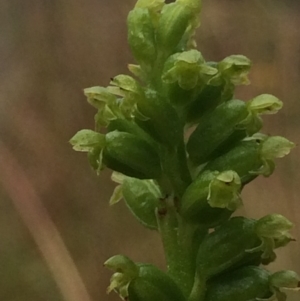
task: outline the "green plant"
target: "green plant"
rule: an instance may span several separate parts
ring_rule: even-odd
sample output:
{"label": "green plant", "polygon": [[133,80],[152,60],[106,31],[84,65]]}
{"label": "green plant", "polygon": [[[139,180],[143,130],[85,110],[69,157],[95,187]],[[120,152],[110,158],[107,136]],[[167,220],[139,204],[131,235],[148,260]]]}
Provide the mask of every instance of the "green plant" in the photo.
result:
{"label": "green plant", "polygon": [[[258,220],[231,216],[242,203],[241,194],[243,187],[260,175],[270,176],[275,169],[274,159],[284,157],[295,145],[285,138],[258,133],[262,127],[261,114],[275,114],[282,106],[282,102],[274,96],[267,94],[260,95],[246,102],[234,98],[235,86],[249,84],[247,76],[251,66],[250,60],[243,55],[232,55],[219,62],[206,62],[202,55],[195,47],[194,33],[199,24],[201,0],[180,0],[166,5],[163,0],[138,0],[127,20],[129,45],[138,65],[128,65],[133,76],[119,75],[113,78],[108,87],[93,87],[84,90],[89,102],[98,110],[95,118],[96,130],[81,130],[70,140],[75,150],[87,152],[91,166],[99,173],[105,166],[113,170],[112,179],[118,184],[110,200],[111,205],[123,198],[133,215],[146,227],[159,231],[163,243],[168,270],[164,272],[151,265],[135,263],[126,256],[117,255],[106,261],[105,266],[114,271],[108,291],[115,290],[121,298],[133,301],[161,300],[218,301],[281,300],[287,299],[281,288],[299,289],[299,276],[291,271],[282,271],[272,274],[260,266],[268,264],[276,259],[275,249],[287,245],[293,238],[288,234],[293,224],[280,214],[270,214]],[[185,134],[194,128],[190,138]]]}

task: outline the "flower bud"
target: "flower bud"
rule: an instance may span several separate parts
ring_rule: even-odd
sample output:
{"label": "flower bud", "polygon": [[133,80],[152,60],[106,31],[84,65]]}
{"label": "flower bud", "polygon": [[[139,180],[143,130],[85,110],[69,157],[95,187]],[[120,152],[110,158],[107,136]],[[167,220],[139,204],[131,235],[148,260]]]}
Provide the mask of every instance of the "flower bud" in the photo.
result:
{"label": "flower bud", "polygon": [[259,175],[269,176],[273,173],[275,166],[274,159],[281,158],[289,153],[294,144],[285,138],[279,136],[269,137],[265,135],[257,134],[245,139],[239,143],[235,144],[233,148],[229,150],[224,154],[208,163],[201,172],[208,170],[214,171],[215,170],[221,171],[230,170],[236,171],[240,177],[243,184],[247,184]]}
{"label": "flower bud", "polygon": [[181,291],[177,285],[170,276],[165,273],[154,266],[149,264],[139,264],[139,276],[131,281],[128,287],[128,296],[130,301],[151,301],[155,300],[172,301],[184,301],[185,299]]}
{"label": "flower bud", "polygon": [[152,22],[154,29],[158,28],[157,27],[160,16],[160,13],[162,9],[165,4],[165,1],[163,0],[138,0],[135,6],[135,8],[144,8],[148,9]]}
{"label": "flower bud", "polygon": [[132,278],[138,276],[139,267],[129,258],[127,256],[121,255],[116,255],[112,257],[105,261],[104,266],[116,272],[129,274],[128,275]]}
{"label": "flower bud", "polygon": [[87,97],[88,102],[93,106],[99,110],[95,117],[96,125],[101,126],[99,127],[106,126],[112,120],[116,118],[120,113],[117,97],[107,88],[96,86],[97,87],[92,87],[84,89],[84,93]]}
{"label": "flower bud", "polygon": [[165,5],[162,10],[157,29],[157,33],[156,38],[159,49],[164,55],[166,57],[175,52],[176,47],[179,43],[188,27],[190,21],[194,15],[192,8],[184,4],[176,2]]}
{"label": "flower bud", "polygon": [[157,146],[157,143],[150,137],[148,133],[147,133],[134,122],[134,120],[122,119],[118,118],[118,119],[111,120],[107,127],[107,131],[109,132],[116,131],[129,133],[134,135],[144,140],[148,143],[154,148],[158,147]]}
{"label": "flower bud", "polygon": [[257,176],[254,172],[259,171],[262,165],[262,162],[260,158],[260,149],[261,141],[257,140],[257,141],[252,140],[250,141],[242,141],[237,144],[230,150],[226,153],[219,157],[209,162],[204,168],[202,172],[206,170],[216,171],[234,170],[238,174],[241,179],[242,183],[245,184],[251,181]]}
{"label": "flower bud", "polygon": [[289,154],[291,149],[295,147],[295,144],[287,139],[283,137],[279,136],[273,136],[265,140],[262,146],[262,156],[267,160],[272,160],[276,158],[281,158]]}
{"label": "flower bud", "polygon": [[101,147],[96,147],[87,152],[88,161],[91,167],[96,171],[97,175],[99,175],[101,171],[105,167],[102,163],[103,159],[103,148]]}
{"label": "flower bud", "polygon": [[164,4],[164,0],[138,0],[135,5],[135,7],[142,8],[146,8],[150,10],[156,11],[160,10],[163,6]]}
{"label": "flower bud", "polygon": [[128,33],[128,42],[132,52],[134,56],[137,61],[146,72],[146,73],[151,71],[152,66],[156,59],[155,33],[155,32],[151,16],[149,10],[146,8],[142,8],[136,7],[129,13],[127,21]]}
{"label": "flower bud", "polygon": [[260,245],[260,240],[255,231],[255,227],[256,221],[252,219],[248,219],[243,217],[234,217],[223,223],[212,232],[207,235],[202,242],[199,248],[197,258],[197,274],[201,275],[201,279],[205,281],[212,277],[225,271],[240,262],[244,261],[248,257],[252,255],[245,251],[251,246],[255,247]]}
{"label": "flower bud", "polygon": [[275,238],[279,238],[286,235],[291,228],[293,227],[293,223],[291,223],[288,219],[283,216],[279,214],[269,214],[258,220],[256,227],[257,234],[261,237]]}
{"label": "flower bud", "polygon": [[115,105],[116,101],[116,96],[115,96],[107,90],[107,88],[96,86],[97,87],[92,87],[84,89],[84,93],[87,98],[88,102],[93,106],[98,109],[102,109],[105,104],[109,106]]}
{"label": "flower bud", "polygon": [[219,223],[230,216],[242,203],[240,196],[241,183],[237,174],[232,171],[226,171],[221,173],[217,172],[207,172],[196,178],[186,190],[182,198],[180,212],[187,220],[210,227],[216,226]]}
{"label": "flower bud", "polygon": [[175,106],[183,106],[189,103],[193,98],[195,93],[194,89],[188,90],[183,89],[179,84],[179,80],[180,74],[176,74],[177,72],[175,66],[177,60],[181,53],[177,53],[170,56],[164,64],[164,68],[162,74],[163,87],[164,93],[171,104]]}
{"label": "flower bud", "polygon": [[279,239],[283,237],[290,237],[289,232],[293,225],[288,219],[283,216],[279,214],[269,214],[258,220],[255,226],[255,231],[258,236],[261,240],[261,244],[254,248],[247,250],[247,252],[252,252],[263,251],[262,258],[268,258],[273,256],[276,245],[275,243],[275,239]]}
{"label": "flower bud", "polygon": [[110,280],[110,284],[107,289],[107,293],[110,293],[114,289],[124,301],[128,296],[128,287],[129,283],[139,275],[139,268],[132,260],[127,257],[123,255],[115,255],[107,260],[104,264],[104,266],[114,271],[115,272],[112,276]]}
{"label": "flower bud", "polygon": [[144,179],[158,178],[161,174],[160,161],[159,157],[155,149],[154,149],[144,140],[134,135],[123,132],[114,131],[106,134],[106,145],[103,151],[103,161],[105,165],[113,170],[120,172],[128,176]]}
{"label": "flower bud", "polygon": [[129,209],[138,220],[146,227],[152,229],[157,229],[157,223],[155,211],[157,207],[158,208],[160,200],[162,196],[158,186],[151,180],[142,180],[134,178],[126,177],[125,178],[121,185],[122,189],[122,194],[126,204]]}
{"label": "flower bud", "polygon": [[283,289],[285,290],[300,291],[300,279],[299,275],[295,272],[290,270],[283,270],[281,271],[275,272],[275,273],[271,275],[269,283],[274,293],[273,298],[279,301],[286,301],[287,297],[285,292],[281,290]]}
{"label": "flower bud", "polygon": [[205,295],[205,301],[229,301],[236,300],[241,301],[258,300],[263,300],[258,298],[269,297],[271,294],[269,286],[269,281],[270,273],[265,269],[254,266],[246,266],[230,272],[227,272],[219,276],[212,279],[207,284],[207,291]]}
{"label": "flower bud", "polygon": [[280,271],[273,274],[272,275],[270,280],[270,284],[275,287],[279,288],[283,288],[300,289],[300,277],[296,272],[287,270],[283,270],[285,271]]}
{"label": "flower bud", "polygon": [[201,119],[203,115],[215,109],[220,104],[233,98],[235,86],[237,85],[249,83],[247,76],[251,66],[251,63],[249,59],[240,55],[234,55],[226,58],[219,63],[213,62],[206,63],[218,70],[218,73],[209,80],[206,85],[203,86],[201,90],[187,109],[186,116],[186,121],[189,123],[195,123]]}
{"label": "flower bud", "polygon": [[202,1],[200,0],[177,0],[176,2],[180,4],[185,5],[189,7],[194,10],[195,15],[196,14],[199,14],[201,10]]}
{"label": "flower bud", "polygon": [[156,91],[148,89],[145,93],[145,97],[140,98],[137,104],[137,108],[138,112],[142,114],[146,118],[142,121],[138,116],[135,118],[135,122],[157,141],[162,144],[172,148],[176,147],[183,139],[183,126],[176,111],[173,106],[160,96]]}
{"label": "flower bud", "polygon": [[225,171],[216,176],[216,178],[210,183],[209,188],[208,203],[211,207],[216,208],[226,208],[233,211],[237,209],[242,203],[240,195],[241,185],[241,181],[237,173],[233,171]]}
{"label": "flower bud", "polygon": [[249,101],[248,105],[251,111],[257,114],[275,114],[282,108],[283,104],[278,98],[272,95],[268,94],[262,94],[260,95],[255,97],[251,100]]}
{"label": "flower bud", "polygon": [[[259,258],[263,264],[267,264],[274,260],[276,256],[273,250],[276,248],[274,241],[270,243],[270,240],[274,237],[280,237],[279,232],[286,234],[287,229],[286,225],[291,223],[282,222],[278,222],[278,225],[273,222],[269,225],[268,229],[262,227],[262,223],[270,218],[267,216],[259,220],[248,219],[243,217],[234,217],[217,227],[214,232],[209,233],[202,242],[199,248],[197,258],[197,273],[201,274],[201,279],[205,281],[216,275],[228,270],[233,270],[236,268],[254,261]],[[275,232],[271,233],[272,229],[271,225],[275,225]]]}
{"label": "flower bud", "polygon": [[235,85],[245,85],[249,84],[249,81],[247,76],[251,67],[251,61],[246,57],[242,55],[232,55],[228,57],[227,57],[221,61],[218,65],[219,65],[219,69],[223,76],[226,80],[227,81]]}
{"label": "flower bud", "polygon": [[195,97],[204,84],[210,81],[215,76],[218,71],[217,69],[205,63],[203,58],[200,52],[195,50],[189,50],[181,53],[177,53],[169,57],[167,61],[165,62],[162,77],[165,93],[171,103],[175,105],[183,106],[187,106]]}
{"label": "flower bud", "polygon": [[277,98],[266,95],[262,95],[253,99],[247,103],[239,100],[231,100],[221,104],[212,112],[203,116],[198,125],[190,137],[187,145],[187,149],[190,155],[191,160],[197,165],[207,162],[208,160],[212,160],[226,152],[239,141],[258,132],[262,126],[262,119],[257,115],[266,113],[271,114],[275,113],[280,109],[282,104]]}
{"label": "flower bud", "polygon": [[73,146],[73,149],[76,151],[87,152],[92,150],[98,147],[104,147],[106,143],[105,142],[105,135],[91,130],[85,129],[81,130],[74,135],[70,140],[70,142]]}
{"label": "flower bud", "polygon": [[[218,106],[213,112],[204,116],[197,127],[191,135],[187,144],[187,149],[190,159],[195,165],[199,165],[217,157],[220,153],[219,149],[224,150],[224,144],[228,144],[232,145],[245,137],[245,129],[247,126],[247,121],[249,113],[245,102],[238,100],[232,100]],[[234,136],[237,141],[232,141]],[[245,126],[241,124],[246,123]]]}
{"label": "flower bud", "polygon": [[279,271],[272,274],[270,278],[270,282],[271,286],[278,288],[283,288],[300,290],[300,279],[299,275],[295,272],[290,270],[281,270],[283,271]]}
{"label": "flower bud", "polygon": [[107,89],[112,93],[120,97],[117,102],[117,105],[119,113],[117,116],[118,118],[122,118],[132,119],[133,115],[136,110],[136,104],[140,97],[144,97],[144,92],[142,88],[138,82],[130,76],[126,75],[119,75],[111,79],[110,85]]}
{"label": "flower bud", "polygon": [[[200,71],[200,66],[205,62],[200,52],[196,50],[190,50],[180,53],[176,54],[169,58],[165,65],[164,73],[162,77],[163,81],[170,84],[171,83],[177,82],[182,89],[189,90],[193,89],[197,84],[199,79]],[[213,73],[215,73],[215,69],[213,69]]]}
{"label": "flower bud", "polygon": [[232,98],[233,95],[228,96],[224,96],[225,83],[221,76],[218,71],[212,79],[212,81],[203,86],[200,91],[196,95],[193,100],[188,106],[186,110],[186,119],[187,123],[196,123],[207,113],[211,112],[220,104],[225,101],[227,101]]}
{"label": "flower bud", "polygon": [[129,71],[136,77],[143,81],[145,81],[147,77],[143,70],[142,69],[140,65],[132,64],[128,64],[127,66]]}

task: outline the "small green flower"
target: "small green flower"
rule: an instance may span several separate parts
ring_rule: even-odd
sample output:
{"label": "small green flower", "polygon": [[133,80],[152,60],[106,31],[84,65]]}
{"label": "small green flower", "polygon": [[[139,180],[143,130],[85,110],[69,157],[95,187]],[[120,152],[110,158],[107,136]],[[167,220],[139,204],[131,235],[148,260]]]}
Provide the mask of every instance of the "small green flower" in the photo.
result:
{"label": "small green flower", "polygon": [[291,237],[289,233],[293,225],[288,219],[283,216],[279,214],[270,214],[258,220],[255,226],[256,233],[261,240],[261,245],[258,246],[252,249],[248,249],[247,252],[252,252],[263,251],[262,257],[267,258],[273,255],[275,247],[276,247],[275,243],[275,239],[287,238]]}
{"label": "small green flower", "polygon": [[136,278],[139,274],[139,268],[132,260],[127,257],[123,255],[115,255],[107,260],[104,264],[105,267],[114,271],[115,272],[112,276],[110,280],[110,284],[107,290],[107,294],[114,290],[116,291],[123,300],[126,300],[128,296],[128,287],[131,281]]}

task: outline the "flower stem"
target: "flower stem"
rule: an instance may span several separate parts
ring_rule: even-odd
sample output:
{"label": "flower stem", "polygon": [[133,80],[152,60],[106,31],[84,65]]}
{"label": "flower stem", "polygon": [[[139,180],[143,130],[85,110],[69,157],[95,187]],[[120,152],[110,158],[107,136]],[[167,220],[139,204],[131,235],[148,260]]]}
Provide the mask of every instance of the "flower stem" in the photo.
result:
{"label": "flower stem", "polygon": [[181,289],[184,295],[188,297],[193,286],[195,270],[195,264],[193,248],[195,227],[185,223],[178,214],[174,202],[174,198],[167,198],[162,201],[162,206],[157,211],[157,219],[165,253],[168,273],[171,276]]}
{"label": "flower stem", "polygon": [[192,290],[188,299],[188,301],[203,301],[205,296],[206,286],[206,282],[202,277],[197,274],[196,275],[194,280],[194,284]]}

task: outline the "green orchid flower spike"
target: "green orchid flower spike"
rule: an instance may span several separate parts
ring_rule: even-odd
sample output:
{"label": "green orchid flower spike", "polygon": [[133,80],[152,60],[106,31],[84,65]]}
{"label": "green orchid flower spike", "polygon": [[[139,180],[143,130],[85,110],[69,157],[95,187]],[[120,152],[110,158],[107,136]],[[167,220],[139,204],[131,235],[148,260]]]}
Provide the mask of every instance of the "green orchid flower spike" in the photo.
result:
{"label": "green orchid flower spike", "polygon": [[271,274],[265,267],[276,259],[276,249],[283,247],[295,240],[289,232],[294,224],[285,217],[271,212],[258,220],[242,216],[232,216],[247,200],[242,201],[244,187],[261,175],[268,177],[275,171],[275,160],[288,155],[295,145],[285,137],[263,134],[263,115],[274,115],[282,108],[283,102],[271,94],[261,94],[246,101],[235,98],[235,87],[250,84],[248,76],[253,62],[243,55],[231,55],[218,62],[206,60],[200,51],[196,49],[195,30],[200,26],[201,0],[178,0],[168,4],[163,0],[138,0],[127,17],[128,43],[135,61],[127,66],[132,75],[122,74],[114,76],[107,87],[96,86],[83,90],[88,102],[96,109],[95,120],[95,129],[81,129],[70,141],[75,151],[87,153],[89,163],[98,175],[104,168],[112,169],[112,180],[117,184],[109,201],[110,206],[123,200],[131,213],[144,227],[158,232],[162,241],[167,267],[164,272],[151,264],[137,263],[123,255],[114,256],[106,261],[104,266],[114,271],[106,293],[114,291],[125,301],[259,301],[286,301],[286,290],[299,291],[299,277],[295,271],[283,270]]}

